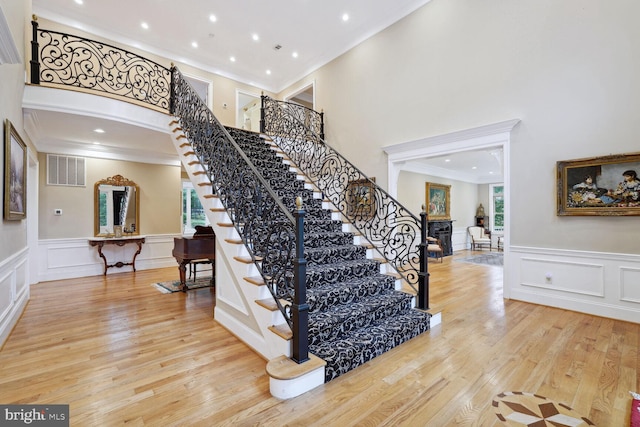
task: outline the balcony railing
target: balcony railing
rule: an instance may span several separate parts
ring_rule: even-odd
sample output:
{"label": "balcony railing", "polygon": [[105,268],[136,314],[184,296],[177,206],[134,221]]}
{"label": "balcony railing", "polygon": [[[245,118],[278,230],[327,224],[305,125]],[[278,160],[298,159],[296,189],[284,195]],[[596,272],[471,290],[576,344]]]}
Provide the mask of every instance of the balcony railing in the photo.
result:
{"label": "balcony railing", "polygon": [[80,91],[100,92],[101,95],[120,99],[129,102],[135,102],[160,111],[168,112],[170,106],[171,84],[171,70],[155,62],[123,49],[85,38],[49,30],[40,29],[35,18],[32,22],[32,38],[31,83],[46,86],[59,86]]}

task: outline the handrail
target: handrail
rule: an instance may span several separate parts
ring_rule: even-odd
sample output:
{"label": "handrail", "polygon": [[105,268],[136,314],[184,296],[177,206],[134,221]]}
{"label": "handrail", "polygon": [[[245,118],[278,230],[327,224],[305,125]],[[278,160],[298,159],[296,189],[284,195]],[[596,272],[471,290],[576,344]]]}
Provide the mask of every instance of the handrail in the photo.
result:
{"label": "handrail", "polygon": [[[172,67],[172,80],[171,114],[177,117],[182,131],[191,143],[192,149],[203,165],[216,193],[242,239],[251,257],[284,317],[294,333],[294,341],[300,341],[300,347],[293,349],[294,360],[301,362],[307,360],[308,340],[299,340],[300,336],[307,337],[306,301],[301,300],[306,294],[305,265],[295,258],[296,251],[303,251],[303,222],[299,220],[302,210],[301,201],[294,218],[255,166],[185,79],[177,68]],[[289,303],[280,303],[285,298]]]}
{"label": "handrail", "polygon": [[55,31],[39,29],[35,15],[32,24],[32,35],[31,84],[51,85],[84,90],[96,91],[106,96],[115,97],[123,100],[140,102],[166,113],[169,109],[171,89],[170,84],[171,70],[155,62],[123,49],[104,43]]}
{"label": "handrail", "polygon": [[426,309],[428,304],[420,294],[426,280],[428,288],[428,273],[425,260],[423,269],[421,245],[425,244],[422,238],[422,221],[413,214],[355,166],[325,142],[316,129],[307,126],[298,113],[292,113],[296,107],[288,103],[285,108],[282,103],[263,94],[262,101],[261,132],[271,136],[278,145],[301,170],[356,228],[395,269],[419,296],[419,308]]}
{"label": "handrail", "polygon": [[[283,111],[287,111],[291,117],[295,117],[296,120],[304,125],[309,131],[319,135],[320,139],[324,139],[324,112],[318,112],[310,108],[300,104],[291,102],[277,100],[270,98],[271,102],[274,102],[280,106]],[[264,129],[265,109],[261,108],[260,128]]]}

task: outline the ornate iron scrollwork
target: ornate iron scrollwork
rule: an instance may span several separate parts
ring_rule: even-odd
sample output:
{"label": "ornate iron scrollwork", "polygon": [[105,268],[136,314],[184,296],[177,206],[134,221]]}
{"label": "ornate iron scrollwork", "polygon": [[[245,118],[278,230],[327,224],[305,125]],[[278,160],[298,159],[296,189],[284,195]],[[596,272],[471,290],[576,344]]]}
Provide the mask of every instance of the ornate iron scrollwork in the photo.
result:
{"label": "ornate iron scrollwork", "polygon": [[417,292],[416,285],[420,278],[418,263],[420,255],[421,221],[344,157],[326,143],[320,135],[319,126],[307,121],[308,114],[303,107],[275,100],[267,96],[262,96],[263,132],[271,136],[278,145],[300,169],[376,248],[379,252],[413,288]]}
{"label": "ornate iron scrollwork", "polygon": [[168,110],[171,90],[171,73],[169,69],[133,53],[107,44],[59,32],[37,29],[39,76],[34,80],[44,85],[57,85],[91,90],[118,97],[145,103],[162,110]]}
{"label": "ornate iron scrollwork", "polygon": [[213,185],[215,191],[243,240],[255,264],[289,325],[293,328],[289,304],[281,304],[281,300],[293,301],[295,292],[293,260],[296,246],[296,230],[294,218],[274,192],[255,166],[175,67],[172,71],[173,77],[172,114],[179,119],[181,128],[190,142],[193,150],[207,169],[207,174]]}

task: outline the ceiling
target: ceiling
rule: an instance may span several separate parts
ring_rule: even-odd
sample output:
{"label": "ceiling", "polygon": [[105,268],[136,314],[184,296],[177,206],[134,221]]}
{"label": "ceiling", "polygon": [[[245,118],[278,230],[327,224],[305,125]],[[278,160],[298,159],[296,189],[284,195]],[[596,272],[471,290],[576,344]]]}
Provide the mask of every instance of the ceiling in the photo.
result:
{"label": "ceiling", "polygon": [[[33,13],[40,17],[60,23],[242,82],[275,92],[282,90],[430,1],[426,0],[279,0],[276,4],[262,0],[181,0],[109,0],[33,0]],[[132,159],[145,157],[145,153],[154,152],[154,158],[175,156],[175,151],[168,137],[156,131],[116,121],[32,108],[24,110],[34,125],[26,130],[39,151],[63,154]],[[492,152],[483,151],[452,154],[446,163],[444,157],[411,161],[412,168],[429,170],[431,175],[448,176],[470,182],[481,182],[496,173],[501,175],[501,163]],[[97,134],[94,129],[103,129],[105,133]],[[144,21],[149,29],[141,27]],[[342,20],[346,13],[350,19]]]}

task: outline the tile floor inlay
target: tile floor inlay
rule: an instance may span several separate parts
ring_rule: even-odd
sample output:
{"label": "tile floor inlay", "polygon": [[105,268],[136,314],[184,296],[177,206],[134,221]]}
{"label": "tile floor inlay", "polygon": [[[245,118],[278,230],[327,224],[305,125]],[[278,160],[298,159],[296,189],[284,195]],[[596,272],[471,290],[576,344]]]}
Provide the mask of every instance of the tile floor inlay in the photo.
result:
{"label": "tile floor inlay", "polygon": [[515,391],[513,392],[505,392],[496,396],[492,403],[497,417],[508,426],[547,427],[576,427],[591,426],[595,425],[589,419],[578,414],[569,406],[551,401],[545,397],[531,393]]}

